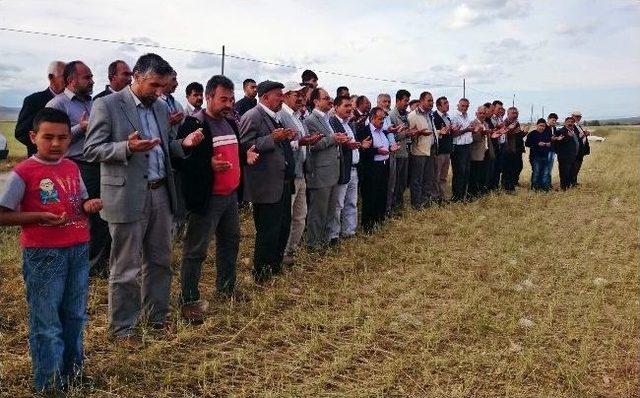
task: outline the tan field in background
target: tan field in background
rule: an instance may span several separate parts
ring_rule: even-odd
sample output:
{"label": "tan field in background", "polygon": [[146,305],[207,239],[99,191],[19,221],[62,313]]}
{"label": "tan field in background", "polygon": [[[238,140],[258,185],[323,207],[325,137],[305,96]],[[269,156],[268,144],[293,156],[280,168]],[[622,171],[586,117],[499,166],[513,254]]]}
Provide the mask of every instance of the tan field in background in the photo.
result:
{"label": "tan field in background", "polygon": [[[237,288],[250,298],[247,302],[220,301],[213,298],[213,257],[207,260],[201,286],[202,296],[211,303],[206,324],[196,327],[182,323],[174,306],[171,330],[163,333],[142,328],[146,347],[131,353],[109,342],[106,327],[106,281],[92,280],[85,343],[85,386],[71,389],[70,397],[302,397],[635,397],[639,394],[638,338],[638,195],[640,131],[637,127],[598,128],[596,134],[608,138],[604,143],[594,143],[582,169],[579,188],[566,192],[534,193],[522,186],[516,195],[494,195],[468,205],[455,205],[419,212],[407,211],[404,217],[390,222],[375,236],[361,236],[342,244],[338,250],[322,258],[302,254],[297,265],[264,289],[253,284],[250,275],[254,228],[249,214],[244,214]],[[30,396],[31,375],[27,341],[27,316],[16,228],[1,228],[0,237],[0,396]],[[172,302],[176,305],[181,249],[175,248]],[[521,185],[529,184],[530,168],[526,157]],[[552,178],[558,186],[557,164]]]}

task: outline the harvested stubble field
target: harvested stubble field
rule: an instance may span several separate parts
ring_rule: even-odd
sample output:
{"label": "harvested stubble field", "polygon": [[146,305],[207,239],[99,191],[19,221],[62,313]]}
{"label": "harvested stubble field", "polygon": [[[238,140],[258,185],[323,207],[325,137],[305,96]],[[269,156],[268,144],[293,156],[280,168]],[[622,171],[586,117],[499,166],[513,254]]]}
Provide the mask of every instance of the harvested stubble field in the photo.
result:
{"label": "harvested stubble field", "polygon": [[[106,282],[92,280],[86,336],[86,385],[71,390],[68,396],[133,397],[295,397],[302,396],[361,397],[638,397],[638,163],[640,148],[638,128],[600,128],[596,134],[608,137],[605,143],[595,143],[582,171],[582,186],[569,192],[535,193],[521,187],[517,195],[495,195],[471,204],[412,212],[388,224],[375,236],[361,236],[342,244],[339,250],[321,258],[303,254],[295,267],[263,289],[254,285],[249,277],[253,227],[250,217],[244,214],[238,288],[251,298],[248,302],[223,302],[212,299],[212,258],[208,259],[201,289],[212,304],[205,324],[196,328],[179,321],[177,309],[172,312],[174,328],[165,334],[142,329],[146,346],[135,353],[112,345],[106,333]],[[16,228],[0,229],[1,248],[0,257],[0,396],[30,396],[30,380],[26,312]],[[180,249],[176,247],[174,267],[180,263]],[[176,304],[178,275],[171,295]],[[526,167],[522,181],[530,179]]]}

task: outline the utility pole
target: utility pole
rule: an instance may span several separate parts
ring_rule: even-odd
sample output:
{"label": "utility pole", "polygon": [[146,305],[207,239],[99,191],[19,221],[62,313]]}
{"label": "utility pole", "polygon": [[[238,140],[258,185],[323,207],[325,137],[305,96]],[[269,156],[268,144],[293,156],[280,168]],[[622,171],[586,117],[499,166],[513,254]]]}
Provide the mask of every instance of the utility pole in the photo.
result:
{"label": "utility pole", "polygon": [[542,113],[541,118],[545,118],[544,104],[542,107]]}
{"label": "utility pole", "polygon": [[514,92],[512,99],[512,107],[515,107],[515,98],[516,96]]}
{"label": "utility pole", "polygon": [[222,45],[222,51],[221,68],[221,75],[224,75],[225,59],[225,45]]}
{"label": "utility pole", "polygon": [[534,106],[535,105],[531,104],[531,111],[530,122],[533,123],[533,116],[534,110]]}
{"label": "utility pole", "polygon": [[466,98],[466,80],[467,79],[463,78],[463,98]]}

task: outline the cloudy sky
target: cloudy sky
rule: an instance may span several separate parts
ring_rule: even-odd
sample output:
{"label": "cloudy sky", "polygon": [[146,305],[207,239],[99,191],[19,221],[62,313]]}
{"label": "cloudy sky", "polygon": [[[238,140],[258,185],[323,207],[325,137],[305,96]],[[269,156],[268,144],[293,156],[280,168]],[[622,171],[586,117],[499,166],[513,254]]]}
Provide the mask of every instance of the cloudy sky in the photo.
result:
{"label": "cloudy sky", "polygon": [[[300,69],[227,58],[224,71],[239,85],[244,78],[298,81],[303,68],[317,70],[322,85],[332,94],[338,85],[347,85],[351,92],[370,96],[406,87],[415,97],[423,90],[456,99],[462,96],[462,79],[466,78],[468,96],[474,104],[498,98],[510,104],[514,97],[523,119],[528,119],[533,105],[535,118],[540,115],[542,106],[563,115],[574,109],[581,109],[587,119],[632,116],[640,115],[640,2],[636,0],[540,1],[520,0],[437,0],[348,2],[343,0],[289,1],[236,0],[230,1],[68,1],[0,0],[0,28],[31,30],[219,53],[224,44],[229,55],[295,66]],[[46,66],[49,61],[81,59],[93,69],[96,82],[94,93],[101,91],[106,83],[106,67],[111,60],[121,58],[133,65],[138,56],[149,51],[157,52],[167,59],[178,72],[179,82],[177,97],[183,99],[183,87],[191,81],[203,82],[220,71],[220,57],[201,53],[41,36],[0,30],[0,106],[20,106],[23,96],[46,86]]]}

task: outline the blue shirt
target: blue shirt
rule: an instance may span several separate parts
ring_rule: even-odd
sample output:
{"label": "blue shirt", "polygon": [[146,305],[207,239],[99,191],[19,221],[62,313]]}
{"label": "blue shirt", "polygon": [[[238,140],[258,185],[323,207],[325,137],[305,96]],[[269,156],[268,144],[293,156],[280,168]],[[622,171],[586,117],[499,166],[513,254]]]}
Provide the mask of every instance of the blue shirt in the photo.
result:
{"label": "blue shirt", "polygon": [[92,102],[91,98],[85,99],[78,96],[67,88],[63,92],[57,95],[47,103],[46,107],[50,107],[65,112],[69,118],[71,123],[71,142],[65,155],[67,158],[84,161],[83,150],[86,130],[82,129],[79,123],[84,112],[89,116],[92,106]]}
{"label": "blue shirt", "polygon": [[[131,93],[135,102],[137,111],[140,119],[140,125],[143,130],[138,132],[141,139],[148,140],[156,138],[161,139],[160,131],[153,108],[154,107],[146,107],[138,98],[131,90]],[[154,182],[160,180],[166,177],[166,173],[164,159],[165,154],[162,148],[162,142],[161,142],[148,152],[148,182]]]}

